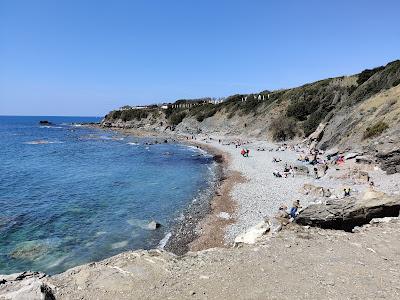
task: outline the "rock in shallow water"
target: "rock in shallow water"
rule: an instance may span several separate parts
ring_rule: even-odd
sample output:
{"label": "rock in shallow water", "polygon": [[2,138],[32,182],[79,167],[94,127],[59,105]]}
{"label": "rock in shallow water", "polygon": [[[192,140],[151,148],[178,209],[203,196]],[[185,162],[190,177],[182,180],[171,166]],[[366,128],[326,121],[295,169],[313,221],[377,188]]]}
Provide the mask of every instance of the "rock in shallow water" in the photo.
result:
{"label": "rock in shallow water", "polygon": [[155,221],[151,221],[148,225],[148,229],[151,230],[155,230],[161,227],[161,224]]}
{"label": "rock in shallow water", "polygon": [[11,252],[10,256],[13,258],[18,259],[33,260],[45,254],[48,250],[48,245],[45,244],[39,241],[29,241],[18,244],[16,248]]}

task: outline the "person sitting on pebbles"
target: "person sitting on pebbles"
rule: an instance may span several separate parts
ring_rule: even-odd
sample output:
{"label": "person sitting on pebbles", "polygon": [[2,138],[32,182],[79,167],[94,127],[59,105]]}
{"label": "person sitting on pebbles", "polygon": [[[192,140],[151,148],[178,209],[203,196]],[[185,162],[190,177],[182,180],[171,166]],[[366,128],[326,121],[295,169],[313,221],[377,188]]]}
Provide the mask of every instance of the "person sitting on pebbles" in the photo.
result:
{"label": "person sitting on pebbles", "polygon": [[300,200],[297,200],[293,202],[293,205],[291,209],[290,210],[290,214],[291,218],[295,219],[298,214],[298,210],[301,209]]}

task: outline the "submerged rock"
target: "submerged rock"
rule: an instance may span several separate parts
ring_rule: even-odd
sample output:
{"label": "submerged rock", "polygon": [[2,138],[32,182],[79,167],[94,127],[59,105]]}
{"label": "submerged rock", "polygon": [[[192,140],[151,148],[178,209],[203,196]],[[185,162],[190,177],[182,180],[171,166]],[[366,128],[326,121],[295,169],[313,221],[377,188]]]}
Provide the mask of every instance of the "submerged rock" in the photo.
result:
{"label": "submerged rock", "polygon": [[400,207],[400,196],[390,196],[384,193],[372,190],[367,190],[361,198],[357,198],[351,197],[338,200],[327,200],[325,204],[312,204],[301,211],[296,219],[296,222],[302,225],[307,225],[333,229],[338,229],[350,231],[356,226],[366,224],[374,218],[390,217],[399,215]]}
{"label": "submerged rock", "polygon": [[151,221],[148,225],[148,229],[151,230],[155,230],[161,227],[161,224],[155,221]]}
{"label": "submerged rock", "polygon": [[45,254],[48,250],[48,245],[44,244],[39,241],[26,241],[28,242],[23,242],[17,245],[17,246],[10,254],[11,257],[17,259],[33,260]]}

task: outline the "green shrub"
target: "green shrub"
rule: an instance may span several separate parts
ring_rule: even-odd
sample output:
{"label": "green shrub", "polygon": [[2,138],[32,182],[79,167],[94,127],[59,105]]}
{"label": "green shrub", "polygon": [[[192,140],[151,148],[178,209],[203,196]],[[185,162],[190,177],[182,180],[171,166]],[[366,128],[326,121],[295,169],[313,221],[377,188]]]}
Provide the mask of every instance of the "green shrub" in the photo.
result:
{"label": "green shrub", "polygon": [[287,107],[287,113],[286,113],[288,117],[293,117],[297,119],[302,121],[306,119],[308,114],[309,114],[308,107],[312,105],[308,104],[304,101],[296,101],[296,102],[289,103],[291,104]]}
{"label": "green shrub", "polygon": [[120,118],[122,112],[119,110],[113,110],[115,111],[111,111],[106,117],[106,119],[108,119],[115,120]]}
{"label": "green shrub", "polygon": [[272,133],[273,139],[276,141],[285,141],[291,139],[295,137],[297,133],[296,121],[292,118],[287,118],[283,116],[280,118],[276,119],[271,122],[270,129]]}
{"label": "green shrub", "polygon": [[305,136],[308,136],[315,131],[321,122],[325,117],[328,113],[328,111],[324,110],[318,110],[318,111],[311,113],[307,120],[303,123],[303,129]]}
{"label": "green shrub", "polygon": [[365,82],[376,73],[384,69],[384,67],[383,66],[372,69],[367,69],[363,71],[358,75],[357,84],[360,85],[364,83]]}
{"label": "green shrub", "polygon": [[127,109],[129,110],[124,110],[121,112],[120,119],[125,122],[128,121],[134,120],[135,119],[139,121],[148,117],[149,112],[147,110],[143,109]]}
{"label": "green shrub", "polygon": [[220,110],[221,106],[212,104],[201,104],[190,109],[190,115],[195,116],[197,121],[200,122],[201,122],[205,119],[213,116],[216,112]]}
{"label": "green shrub", "polygon": [[384,131],[389,128],[388,124],[382,121],[380,121],[371,127],[368,127],[364,133],[363,138],[363,139],[367,139],[373,137],[378,136]]}
{"label": "green shrub", "polygon": [[170,123],[173,125],[177,125],[182,122],[182,121],[186,116],[186,112],[176,112],[178,113],[173,113],[169,118]]}

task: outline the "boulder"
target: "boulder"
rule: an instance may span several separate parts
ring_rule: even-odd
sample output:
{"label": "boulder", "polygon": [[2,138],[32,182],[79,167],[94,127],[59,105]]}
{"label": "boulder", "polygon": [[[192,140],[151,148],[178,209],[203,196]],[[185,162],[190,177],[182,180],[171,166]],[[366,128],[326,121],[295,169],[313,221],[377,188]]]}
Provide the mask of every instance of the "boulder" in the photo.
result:
{"label": "boulder", "polygon": [[46,283],[46,276],[44,273],[36,272],[29,272],[18,273],[9,275],[0,275],[0,299],[37,299],[54,300],[55,298],[52,287]]}
{"label": "boulder", "polygon": [[301,192],[306,195],[308,195],[320,197],[331,197],[332,195],[332,193],[330,189],[329,188],[325,188],[321,186],[317,186],[310,184],[304,184],[302,189]]}
{"label": "boulder", "polygon": [[295,172],[295,174],[302,175],[307,175],[309,174],[309,170],[307,166],[298,164],[299,165],[294,165],[293,168]]}
{"label": "boulder", "polygon": [[234,242],[236,246],[237,245],[243,243],[248,244],[252,244],[256,243],[258,239],[270,230],[270,226],[269,222],[263,221],[241,234],[236,237]]}
{"label": "boulder", "polygon": [[161,224],[155,221],[151,221],[148,225],[148,229],[151,230],[155,230],[159,228],[160,226],[161,228]]}
{"label": "boulder", "polygon": [[386,171],[387,175],[388,174],[400,173],[400,149],[395,150],[387,152],[381,152],[377,154],[378,161],[380,164],[382,169]]}
{"label": "boulder", "polygon": [[317,226],[318,227],[351,231],[354,227],[369,223],[373,218],[394,217],[399,215],[400,207],[400,196],[390,196],[384,193],[369,189],[359,198],[350,197],[338,200],[336,199],[328,199],[325,203],[313,204],[301,211],[296,219],[296,223],[303,225]]}
{"label": "boulder", "polygon": [[325,123],[320,123],[315,131],[309,135],[308,139],[311,141],[315,140],[316,141],[320,141],[324,132],[326,125]]}

